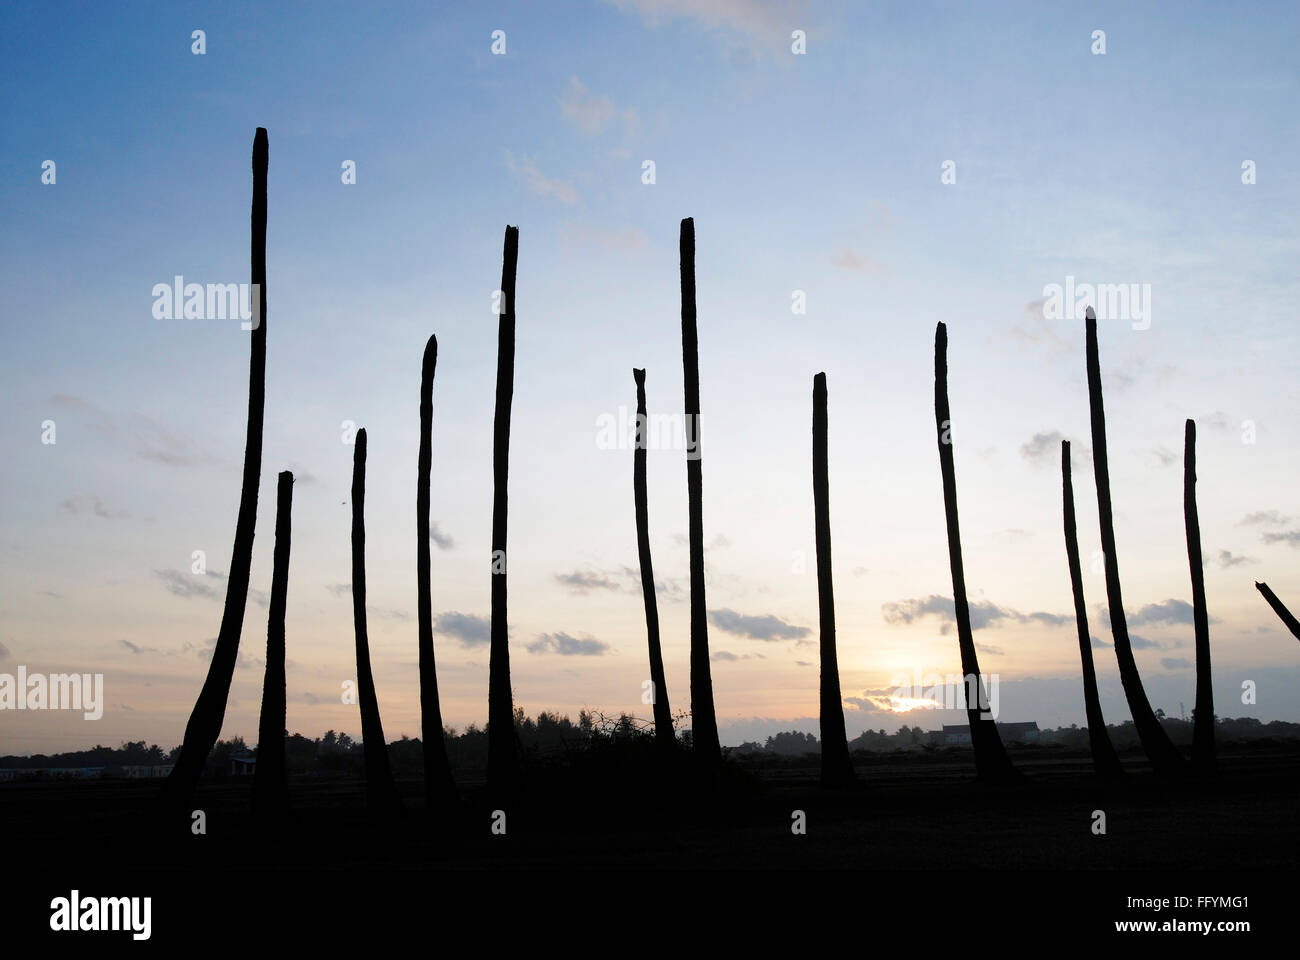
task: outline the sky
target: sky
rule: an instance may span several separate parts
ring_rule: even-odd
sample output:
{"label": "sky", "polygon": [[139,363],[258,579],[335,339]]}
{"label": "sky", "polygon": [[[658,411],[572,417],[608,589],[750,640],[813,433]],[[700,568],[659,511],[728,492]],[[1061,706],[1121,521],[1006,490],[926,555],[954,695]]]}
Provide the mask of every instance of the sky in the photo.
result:
{"label": "sky", "polygon": [[[579,0],[563,4],[5,4],[0,11],[0,255],[5,470],[0,471],[0,671],[103,673],[104,714],[0,710],[0,753],[50,753],[130,740],[177,744],[206,671],[220,619],[239,497],[250,337],[235,320],[156,317],[155,284],[247,282],[252,134],[269,129],[266,431],[250,599],[222,737],[257,738],[278,471],[296,473],[287,629],[288,729],[310,736],[361,727],[340,689],[355,676],[350,584],[350,423],[368,430],[367,567],[371,655],[386,737],[419,736],[414,511],[420,360],[427,336],[438,335],[432,487],[434,641],[445,724],[458,729],[487,719],[493,391],[504,226],[519,226],[518,323],[510,470],[509,621],[514,701],[527,712],[650,714],[640,695],[649,673],[632,504],[632,449],[601,428],[635,410],[633,367],[645,367],[651,415],[680,418],[683,407],[677,236],[683,216],[696,224],[707,591],[714,691],[724,745],[818,726],[818,635],[810,435],[812,376],[824,370],[829,384],[830,499],[840,674],[848,732],[960,722],[965,713],[908,709],[890,695],[911,679],[960,673],[933,414],[934,325],[948,324],[952,429],[966,569],[982,669],[1000,682],[999,719],[1055,726],[1084,722],[1078,643],[1061,527],[1060,439],[1071,439],[1089,622],[1107,721],[1129,719],[1110,643],[1092,476],[1082,320],[1052,311],[1052,285],[1137,285],[1131,306],[1098,319],[1119,563],[1138,663],[1153,707],[1188,716],[1195,698],[1190,583],[1182,509],[1183,421],[1198,422],[1198,489],[1218,714],[1299,721],[1300,649],[1253,588],[1257,578],[1300,605],[1297,386],[1297,11],[1289,4],[839,4],[720,0]],[[648,455],[650,527],[670,706],[688,710],[689,626],[685,453],[667,429]]]}

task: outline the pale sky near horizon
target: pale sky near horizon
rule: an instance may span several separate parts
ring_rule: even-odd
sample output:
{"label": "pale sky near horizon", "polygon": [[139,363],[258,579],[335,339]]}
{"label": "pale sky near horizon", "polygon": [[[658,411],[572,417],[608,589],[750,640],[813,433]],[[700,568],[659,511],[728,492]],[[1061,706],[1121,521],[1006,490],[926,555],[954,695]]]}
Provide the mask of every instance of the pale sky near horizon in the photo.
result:
{"label": "pale sky near horizon", "polygon": [[[246,427],[248,338],[235,321],[154,319],[152,288],[160,282],[247,282],[252,133],[270,131],[266,434],[250,603],[223,736],[257,737],[278,470],[296,472],[287,627],[290,731],[361,730],[339,687],[353,677],[346,419],[369,432],[367,523],[370,646],[386,736],[419,735],[413,527],[420,357],[428,334],[438,334],[433,477],[435,642],[445,723],[458,728],[486,720],[493,395],[502,231],[520,226],[510,505],[510,627],[514,700],[527,711],[649,713],[640,696],[648,671],[631,493],[632,451],[600,443],[599,422],[635,408],[632,367],[645,367],[651,413],[682,413],[677,237],[682,216],[696,223],[710,648],[720,731],[725,745],[818,725],[817,604],[810,467],[812,375],[827,372],[839,664],[848,731],[955,722],[953,715],[885,708],[900,678],[959,672],[933,417],[934,324],[948,324],[953,434],[965,561],[983,671],[1000,675],[1002,719],[1055,726],[1083,721],[1078,645],[1061,530],[1059,440],[1070,439],[1090,623],[1107,721],[1128,720],[1104,612],[1081,322],[1044,317],[1044,290],[1054,283],[1133,284],[1150,291],[1150,326],[1103,318],[1100,339],[1120,570],[1148,698],[1173,716],[1194,702],[1191,596],[1182,510],[1183,420],[1198,420],[1198,489],[1218,715],[1299,721],[1300,649],[1252,586],[1260,578],[1300,613],[1297,386],[1297,11],[1279,2],[1239,11],[1208,3],[1066,7],[594,0],[543,12],[529,3],[276,6],[7,4],[0,10],[4,329],[0,366],[9,412],[0,425],[0,671],[104,673],[105,715],[0,711],[0,753],[54,752],[130,740],[178,744],[207,667],[226,582],[190,573],[192,551],[205,550],[210,574],[228,571]],[[670,704],[688,708],[687,490],[682,449],[649,452],[650,518]],[[1239,703],[1244,680],[1258,684],[1257,704]],[[42,444],[43,421],[56,421],[57,443]]]}

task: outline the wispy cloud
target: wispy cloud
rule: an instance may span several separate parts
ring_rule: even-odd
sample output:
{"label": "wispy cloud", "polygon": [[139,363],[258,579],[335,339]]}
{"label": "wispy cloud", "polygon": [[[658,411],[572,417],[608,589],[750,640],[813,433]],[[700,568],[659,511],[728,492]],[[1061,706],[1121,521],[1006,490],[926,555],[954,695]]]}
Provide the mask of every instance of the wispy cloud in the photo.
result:
{"label": "wispy cloud", "polygon": [[[911,598],[882,605],[882,617],[891,625],[908,624],[927,616],[937,617],[942,622],[941,633],[949,633],[956,621],[954,600],[941,595],[931,595],[921,598]],[[1073,617],[1041,611],[1025,613],[987,601],[974,601],[969,603],[972,630],[982,629],[1002,621],[1021,623],[1038,623],[1055,627],[1073,622]]]}
{"label": "wispy cloud", "polygon": [[684,20],[696,23],[707,32],[716,34],[725,42],[732,53],[743,52],[749,56],[777,59],[790,54],[790,38],[793,28],[808,28],[808,4],[797,0],[605,0],[620,9],[637,13],[648,27],[656,27],[666,21]]}
{"label": "wispy cloud", "polygon": [[439,549],[445,551],[453,549],[455,545],[453,538],[449,535],[442,531],[437,521],[430,522],[430,538]]}
{"label": "wispy cloud", "polygon": [[98,495],[76,495],[65,499],[57,505],[60,509],[73,514],[87,514],[92,513],[96,516],[105,519],[127,518],[131,516],[130,512],[124,509],[120,510],[110,509]]}
{"label": "wispy cloud", "polygon": [[[1164,601],[1145,605],[1135,613],[1129,613],[1126,618],[1128,625],[1176,625],[1181,624],[1190,625],[1194,623],[1194,610],[1191,604],[1175,598],[1171,598]],[[1104,615],[1105,623],[1111,624],[1108,610]],[[1216,622],[1212,617],[1209,622]]]}
{"label": "wispy cloud", "polygon": [[831,258],[831,264],[838,268],[864,274],[877,275],[885,272],[883,267],[868,254],[859,254],[845,245],[839,249]]}
{"label": "wispy cloud", "polygon": [[609,645],[592,637],[577,638],[565,633],[560,632],[539,635],[536,640],[526,645],[526,650],[532,654],[546,654],[551,653],[563,656],[596,656],[606,654],[610,649]]}
{"label": "wispy cloud", "polygon": [[203,580],[200,575],[191,575],[175,569],[168,569],[160,570],[156,569],[152,572],[162,583],[166,590],[176,596],[188,599],[198,597],[214,600],[220,599],[220,594]]}
{"label": "wispy cloud", "polygon": [[510,151],[505,151],[506,163],[512,174],[527,185],[532,192],[540,196],[553,198],[566,205],[574,205],[578,199],[577,191],[570,183],[547,177],[531,159],[525,158],[517,160]]}
{"label": "wispy cloud", "polygon": [[1216,559],[1220,567],[1225,569],[1246,564],[1253,564],[1258,562],[1256,559],[1245,555],[1237,555],[1225,549],[1219,549]]}
{"label": "wispy cloud", "polygon": [[553,575],[556,581],[569,587],[571,591],[576,594],[586,595],[593,590],[604,590],[617,591],[622,588],[619,582],[604,574],[589,570],[579,571]]}
{"label": "wispy cloud", "polygon": [[1290,522],[1290,518],[1276,510],[1266,510],[1252,513],[1247,515],[1240,521],[1240,525],[1271,526],[1281,526]]}
{"label": "wispy cloud", "polygon": [[809,628],[796,626],[774,615],[744,615],[729,609],[708,610],[708,621],[723,631],[737,635],[768,642],[806,637],[812,632]]}
{"label": "wispy cloud", "polygon": [[565,95],[560,102],[564,115],[585,134],[594,135],[600,134],[615,112],[613,104],[607,96],[597,97],[575,76],[570,79]]}
{"label": "wispy cloud", "polygon": [[463,647],[468,648],[483,646],[490,642],[491,621],[489,617],[451,611],[435,616],[433,625],[435,632],[457,639]]}
{"label": "wispy cloud", "polygon": [[1061,442],[1065,439],[1059,431],[1037,432],[1030,439],[1021,445],[1019,452],[1021,457],[1030,463],[1039,464],[1058,461],[1060,456]]}
{"label": "wispy cloud", "polygon": [[1266,544],[1284,543],[1292,547],[1300,547],[1300,530],[1289,530],[1287,531],[1275,532],[1267,531],[1261,534],[1261,541]]}

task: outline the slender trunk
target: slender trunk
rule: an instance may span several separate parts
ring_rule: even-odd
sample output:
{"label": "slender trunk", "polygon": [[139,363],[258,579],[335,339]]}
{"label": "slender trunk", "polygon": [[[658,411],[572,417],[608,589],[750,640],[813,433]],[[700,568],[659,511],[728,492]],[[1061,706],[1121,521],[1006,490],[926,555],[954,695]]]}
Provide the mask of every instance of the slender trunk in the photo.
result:
{"label": "slender trunk", "polygon": [[508,647],[506,549],[507,531],[509,440],[513,386],[515,340],[515,289],[518,248],[518,227],[506,226],[502,279],[502,299],[499,325],[493,453],[494,483],[492,527],[491,631],[489,677],[488,761],[487,777],[489,789],[495,793],[509,788],[514,782],[518,766]]}
{"label": "slender trunk", "polygon": [[855,780],[847,742],[837,661],[829,511],[827,382],[825,372],[814,376],[812,433],[813,439],[813,481],[820,629],[820,697],[821,781],[825,786],[845,786]]}
{"label": "slender trunk", "polygon": [[1288,609],[1264,582],[1256,582],[1255,585],[1268,603],[1294,636],[1300,640],[1300,622],[1292,615]]}
{"label": "slender trunk", "polygon": [[657,743],[662,749],[673,749],[676,743],[662,657],[656,594],[649,541],[647,479],[647,406],[645,388],[645,369],[633,369],[637,392],[636,442],[634,452],[634,495],[639,561],[644,600],[648,639],[652,703]]}
{"label": "slender trunk", "polygon": [[1062,460],[1064,527],[1068,566],[1071,579],[1082,665],[1086,716],[1094,768],[1098,775],[1108,777],[1123,774],[1122,766],[1108,734],[1101,711],[1083,588],[1077,538],[1077,530],[1072,479],[1071,446],[1069,441],[1062,441]]}
{"label": "slender trunk", "polygon": [[947,385],[947,328],[942,322],[937,325],[935,344],[935,411],[954,597],[954,604],[971,736],[978,777],[987,780],[1004,780],[1017,775],[1005,750],[988,704],[973,639],[961,551],[953,451],[950,434],[951,421]]}
{"label": "slender trunk", "polygon": [[437,358],[437,336],[429,336],[423,356],[419,411],[421,428],[417,468],[417,566],[419,670],[426,812],[436,812],[456,803],[457,793],[447,755],[441,713],[433,641],[431,593],[430,510],[432,424],[432,394]]}
{"label": "slender trunk", "polygon": [[1196,464],[1195,455],[1196,431],[1194,419],[1187,419],[1185,426],[1184,487],[1184,511],[1193,599],[1196,663],[1196,698],[1192,758],[1194,767],[1202,774],[1213,774],[1217,768],[1216,756],[1211,664],[1209,645],[1207,604],[1205,591],[1199,521],[1195,490],[1196,480]]}
{"label": "slender trunk", "polygon": [[267,214],[267,174],[269,158],[267,130],[259,127],[256,131],[252,154],[253,194],[251,217],[251,281],[258,293],[258,311],[252,331],[246,442],[240,502],[222,619],[207,676],[188,722],[178,759],[160,794],[159,807],[166,818],[184,814],[221,730],[238,651],[249,586],[261,465],[265,388],[266,334],[266,272],[265,249]]}
{"label": "slender trunk", "polygon": [[371,669],[368,643],[366,606],[364,503],[365,497],[365,469],[367,450],[367,435],[365,429],[359,429],[355,435],[354,464],[351,493],[352,503],[352,584],[356,646],[357,690],[361,719],[367,783],[367,806],[372,816],[385,817],[400,813],[402,804],[392,776]]}
{"label": "slender trunk", "polygon": [[721,768],[721,757],[711,680],[705,589],[702,510],[702,479],[698,345],[695,280],[695,242],[693,218],[681,220],[679,246],[686,433],[689,524],[691,668],[690,685],[693,746],[702,770],[709,774]]}
{"label": "slender trunk", "polygon": [[266,663],[260,717],[253,795],[253,811],[256,819],[266,824],[274,824],[283,820],[289,808],[285,748],[286,723],[285,636],[285,620],[291,539],[291,519],[293,474],[283,470],[278,478],[272,584],[270,598]]}
{"label": "slender trunk", "polygon": [[1086,323],[1086,356],[1089,391],[1094,470],[1109,609],[1115,650],[1121,679],[1135,727],[1146,754],[1154,769],[1161,774],[1177,774],[1184,768],[1184,762],[1153,712],[1145,694],[1132,650],[1122,598],[1116,551],[1109,480],[1106,434],[1095,317],[1090,307]]}

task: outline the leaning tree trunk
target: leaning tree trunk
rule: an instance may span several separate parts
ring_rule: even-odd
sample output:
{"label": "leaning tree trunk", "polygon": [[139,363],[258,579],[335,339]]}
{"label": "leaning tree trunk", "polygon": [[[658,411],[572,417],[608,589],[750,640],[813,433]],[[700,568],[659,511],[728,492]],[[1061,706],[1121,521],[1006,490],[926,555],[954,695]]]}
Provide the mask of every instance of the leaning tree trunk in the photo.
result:
{"label": "leaning tree trunk", "polygon": [[368,643],[366,605],[364,504],[367,437],[365,429],[359,429],[355,435],[354,464],[351,493],[352,503],[352,584],[356,649],[358,700],[360,709],[367,784],[367,805],[371,815],[382,818],[400,813],[402,805],[391,771],[371,668]]}
{"label": "leaning tree trunk", "polygon": [[827,381],[824,372],[815,374],[813,390],[813,483],[820,627],[820,699],[821,777],[823,785],[836,787],[851,784],[855,779],[848,749],[837,661],[829,510]]}
{"label": "leaning tree trunk", "polygon": [[1198,514],[1195,489],[1196,481],[1195,453],[1196,431],[1194,419],[1187,419],[1185,426],[1184,487],[1184,511],[1192,589],[1196,660],[1196,698],[1192,758],[1194,767],[1200,774],[1213,774],[1216,768],[1214,714],[1208,629],[1208,616]]}
{"label": "leaning tree trunk", "polygon": [[437,336],[429,336],[423,356],[419,411],[421,428],[417,468],[417,553],[418,633],[421,710],[426,812],[442,811],[456,802],[457,794],[448,759],[442,722],[433,641],[431,598],[430,504],[432,424],[432,394],[437,358]]}
{"label": "leaning tree trunk", "polygon": [[488,758],[487,778],[490,791],[497,792],[510,787],[514,782],[518,766],[510,672],[507,618],[507,567],[506,552],[507,530],[509,442],[513,384],[515,340],[515,290],[518,249],[518,227],[507,226],[504,244],[501,311],[498,332],[498,352],[493,452],[494,482],[492,528],[491,629],[489,677]]}
{"label": "leaning tree trunk", "polygon": [[968,718],[978,777],[987,780],[1004,780],[1017,775],[1006,752],[984,693],[985,689],[974,645],[961,551],[953,453],[950,433],[951,423],[947,384],[947,341],[946,324],[939,322],[936,329],[935,348],[935,410],[954,598],[954,604],[967,704]]}
{"label": "leaning tree trunk", "polygon": [[1123,775],[1123,768],[1109,736],[1101,710],[1084,595],[1077,538],[1077,529],[1072,480],[1071,441],[1062,441],[1062,459],[1064,530],[1068,564],[1072,587],[1082,666],[1086,716],[1094,768],[1098,775],[1108,777]]}
{"label": "leaning tree trunk", "polygon": [[1274,611],[1296,638],[1300,640],[1300,623],[1274,593],[1265,582],[1257,582],[1254,584]]}
{"label": "leaning tree trunk", "polygon": [[709,774],[720,769],[721,757],[712,686],[708,641],[705,590],[702,508],[702,480],[698,340],[696,316],[695,263],[695,242],[693,218],[681,220],[679,247],[686,434],[689,524],[691,672],[690,683],[693,746],[702,770]]}
{"label": "leaning tree trunk", "polygon": [[278,477],[276,520],[266,659],[253,793],[254,818],[266,825],[275,825],[285,818],[289,809],[285,747],[286,726],[285,621],[288,574],[291,543],[291,518],[293,474],[284,470]]}
{"label": "leaning tree trunk", "polygon": [[645,370],[633,368],[633,373],[637,391],[636,441],[634,451],[634,496],[639,562],[647,627],[652,702],[657,744],[662,749],[669,750],[675,747],[675,733],[672,720],[661,649],[657,601],[649,541],[647,479],[647,406],[645,388]]}
{"label": "leaning tree trunk", "polygon": [[1116,551],[1109,480],[1105,419],[1102,393],[1095,314],[1089,307],[1086,322],[1086,359],[1089,390],[1094,470],[1108,601],[1115,650],[1121,679],[1135,727],[1149,761],[1158,773],[1175,775],[1183,770],[1184,761],[1154,714],[1145,694],[1132,650],[1122,598]]}
{"label": "leaning tree trunk", "polygon": [[261,464],[265,390],[266,333],[266,252],[268,141],[266,128],[256,130],[252,156],[253,192],[251,219],[251,283],[258,291],[258,310],[251,336],[247,431],[241,495],[222,619],[207,677],[188,721],[178,760],[164,786],[158,803],[165,817],[184,814],[204,769],[209,754],[220,733],[237,658],[249,586]]}

